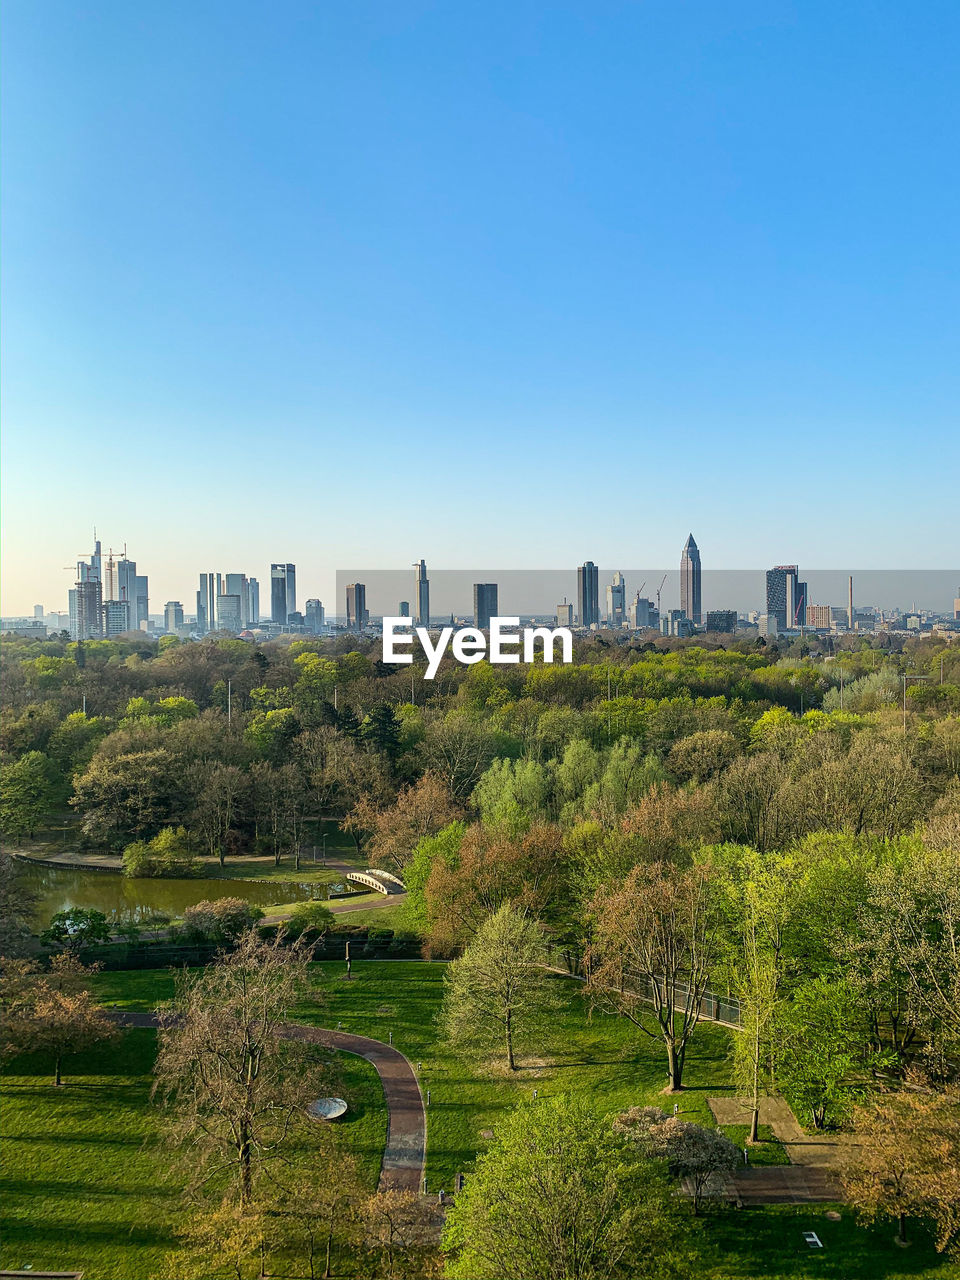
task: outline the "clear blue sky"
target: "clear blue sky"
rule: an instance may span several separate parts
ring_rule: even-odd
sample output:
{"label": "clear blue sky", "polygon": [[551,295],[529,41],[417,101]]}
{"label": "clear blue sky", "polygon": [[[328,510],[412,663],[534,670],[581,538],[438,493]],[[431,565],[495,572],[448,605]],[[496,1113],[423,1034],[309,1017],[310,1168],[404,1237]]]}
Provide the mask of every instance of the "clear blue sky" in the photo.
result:
{"label": "clear blue sky", "polygon": [[674,563],[691,528],[709,568],[792,561],[811,567],[948,567],[960,560],[958,374],[960,8],[954,0],[550,2],[172,2],[6,0],[3,48],[4,613],[64,604],[70,565],[97,527],[150,573],[152,610],[177,597],[190,607],[200,569],[264,573],[272,558],[298,562],[301,594],[328,594],[337,565],[403,566],[422,556],[438,567]]}

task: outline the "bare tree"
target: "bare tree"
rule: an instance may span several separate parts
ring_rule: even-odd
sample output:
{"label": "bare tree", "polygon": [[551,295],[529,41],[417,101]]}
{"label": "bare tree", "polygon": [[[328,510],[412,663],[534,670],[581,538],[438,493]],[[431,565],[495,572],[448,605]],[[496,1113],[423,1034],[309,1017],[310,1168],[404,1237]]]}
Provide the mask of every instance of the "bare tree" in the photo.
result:
{"label": "bare tree", "polygon": [[311,995],[305,948],[264,942],[252,931],[240,939],[236,948],[196,974],[185,972],[178,978],[175,996],[161,1020],[161,1041],[154,1090],[169,1114],[171,1139],[190,1155],[198,1186],[225,1178],[244,1207],[251,1202],[256,1178],[269,1164],[285,1161],[310,1102],[319,1096],[329,1071],[315,1046],[285,1037],[282,1023],[291,1006]]}
{"label": "bare tree", "polygon": [[[680,1090],[688,1042],[699,1020],[701,1000],[716,951],[719,915],[712,897],[709,868],[698,864],[683,871],[662,862],[633,868],[617,892],[599,891],[590,905],[595,935],[588,954],[589,973],[587,988],[595,1005],[628,1018],[645,1036],[662,1039],[666,1049],[670,1093]],[[651,1011],[655,1027],[649,1025]]]}
{"label": "bare tree", "polygon": [[94,968],[87,968],[69,951],[52,957],[49,971],[44,973],[34,963],[24,960],[10,961],[4,968],[2,992],[3,1018],[2,1045],[6,1053],[34,1052],[52,1058],[55,1085],[62,1085],[63,1056],[90,1048],[115,1036],[116,1030],[93,1001],[86,984]]}

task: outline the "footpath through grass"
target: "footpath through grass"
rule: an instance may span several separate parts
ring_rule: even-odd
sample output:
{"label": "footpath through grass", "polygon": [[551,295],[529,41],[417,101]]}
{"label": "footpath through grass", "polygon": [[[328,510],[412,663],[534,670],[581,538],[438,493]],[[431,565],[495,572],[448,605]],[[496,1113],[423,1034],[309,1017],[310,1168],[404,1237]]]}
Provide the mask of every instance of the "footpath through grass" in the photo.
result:
{"label": "footpath through grass", "polygon": [[[372,1037],[393,1043],[417,1066],[424,1096],[430,1091],[428,1115],[428,1189],[451,1189],[457,1171],[468,1172],[476,1154],[487,1146],[509,1108],[537,1091],[541,1098],[569,1091],[587,1098],[600,1115],[651,1102],[669,1109],[676,1102],[686,1117],[712,1125],[706,1099],[729,1090],[730,1031],[705,1023],[697,1029],[685,1077],[688,1088],[679,1096],[662,1095],[666,1080],[662,1048],[618,1019],[589,1013],[579,983],[557,976],[569,999],[552,1037],[535,1060],[522,1058],[519,1072],[484,1070],[455,1056],[439,1043],[435,1020],[442,993],[443,964],[411,961],[354,960],[352,980],[346,981],[343,961],[314,965],[327,1002],[319,1009],[300,1011],[301,1020]],[[888,1222],[864,1231],[845,1208],[839,1223],[825,1218],[829,1206],[786,1206],[709,1213],[702,1234],[704,1256],[697,1274],[707,1280],[933,1280],[959,1280],[960,1268],[935,1253],[928,1235],[916,1227],[916,1243],[904,1251],[894,1244],[894,1227]],[[101,973],[96,980],[104,1002],[149,1010],[172,993],[172,975],[163,971]],[[754,1149],[753,1161],[778,1162],[783,1151],[773,1141]],[[812,1251],[803,1241],[802,1231],[816,1231],[826,1248]],[[88,1278],[141,1273],[89,1270]]]}

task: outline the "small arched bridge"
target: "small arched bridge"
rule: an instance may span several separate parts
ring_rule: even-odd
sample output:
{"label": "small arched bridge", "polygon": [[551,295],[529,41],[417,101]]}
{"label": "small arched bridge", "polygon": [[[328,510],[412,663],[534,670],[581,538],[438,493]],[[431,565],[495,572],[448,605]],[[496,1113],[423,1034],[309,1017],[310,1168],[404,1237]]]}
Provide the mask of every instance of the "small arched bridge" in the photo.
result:
{"label": "small arched bridge", "polygon": [[394,895],[406,893],[404,882],[392,873],[375,869],[369,869],[365,871],[356,871],[348,872],[346,876],[347,880],[360,884],[386,895]]}

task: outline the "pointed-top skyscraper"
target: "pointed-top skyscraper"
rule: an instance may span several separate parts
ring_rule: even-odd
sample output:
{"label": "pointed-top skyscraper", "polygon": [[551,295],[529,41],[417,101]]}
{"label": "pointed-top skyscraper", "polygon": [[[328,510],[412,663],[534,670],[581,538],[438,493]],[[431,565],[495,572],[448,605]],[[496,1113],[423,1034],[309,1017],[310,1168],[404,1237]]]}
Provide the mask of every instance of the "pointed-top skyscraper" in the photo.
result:
{"label": "pointed-top skyscraper", "polygon": [[680,565],[680,606],[687,618],[699,625],[702,621],[701,568],[701,560],[698,547],[691,532],[683,548]]}

